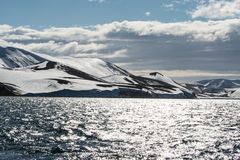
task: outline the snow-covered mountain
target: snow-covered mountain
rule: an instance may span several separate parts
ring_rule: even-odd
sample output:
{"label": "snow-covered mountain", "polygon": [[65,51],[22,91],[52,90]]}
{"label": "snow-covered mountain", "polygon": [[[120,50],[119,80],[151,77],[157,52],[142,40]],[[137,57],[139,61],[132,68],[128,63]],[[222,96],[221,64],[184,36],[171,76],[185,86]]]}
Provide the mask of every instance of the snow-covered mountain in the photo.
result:
{"label": "snow-covered mountain", "polygon": [[236,94],[240,91],[236,91],[240,89],[240,80],[236,80],[220,79],[212,79],[208,80],[205,80],[199,81],[195,84],[187,84],[185,85],[188,89],[193,91],[196,95],[210,97],[225,97],[236,98],[240,98],[240,96],[238,97],[236,97],[240,94]]}
{"label": "snow-covered mountain", "polygon": [[0,45],[0,95],[12,95],[35,96],[63,96],[86,97],[143,97],[166,98],[194,98],[195,96],[192,92],[169,78],[157,73],[152,73],[147,76],[136,76],[121,68],[113,64],[100,59],[92,58],[52,57],[47,55],[32,52],[17,48]]}
{"label": "snow-covered mountain", "polygon": [[198,83],[203,85],[206,89],[207,90],[212,90],[217,89],[215,90],[230,88],[239,88],[240,86],[240,80],[236,80],[220,79],[214,79],[210,80],[206,80],[198,81]]}

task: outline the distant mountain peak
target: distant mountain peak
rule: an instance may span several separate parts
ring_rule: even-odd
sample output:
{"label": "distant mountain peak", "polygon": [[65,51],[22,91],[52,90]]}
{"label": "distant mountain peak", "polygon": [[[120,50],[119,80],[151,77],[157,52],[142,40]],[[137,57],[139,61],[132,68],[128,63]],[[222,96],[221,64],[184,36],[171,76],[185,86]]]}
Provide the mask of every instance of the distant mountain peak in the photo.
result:
{"label": "distant mountain peak", "polygon": [[151,76],[158,76],[156,75],[164,76],[164,75],[158,72],[152,72],[148,74]]}
{"label": "distant mountain peak", "polygon": [[208,88],[216,89],[227,88],[233,88],[240,87],[240,82],[238,85],[238,81],[225,79],[209,79],[211,80],[206,80],[198,81],[198,83],[203,85],[204,86]]}
{"label": "distant mountain peak", "polygon": [[31,52],[21,49],[13,47],[8,47],[10,46],[5,47],[1,47],[0,45],[0,66],[10,68],[15,68],[24,67],[35,64],[45,61],[46,59],[35,54]]}
{"label": "distant mountain peak", "polygon": [[186,86],[188,89],[193,91],[197,95],[201,97],[221,97],[228,98],[226,97],[235,98],[240,98],[240,80],[221,79],[209,79],[207,80],[203,80],[199,81],[195,84],[186,84]]}

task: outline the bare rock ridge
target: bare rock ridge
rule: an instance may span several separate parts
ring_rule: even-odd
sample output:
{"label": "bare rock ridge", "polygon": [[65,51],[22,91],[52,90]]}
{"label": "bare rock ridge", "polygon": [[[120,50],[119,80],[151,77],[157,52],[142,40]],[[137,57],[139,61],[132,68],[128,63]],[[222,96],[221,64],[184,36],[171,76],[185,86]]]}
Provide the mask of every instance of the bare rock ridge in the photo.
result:
{"label": "bare rock ridge", "polygon": [[47,55],[36,53],[13,47],[3,46],[0,45],[0,96],[46,96],[69,97],[128,97],[137,98],[139,97],[144,98],[195,98],[195,94],[193,92],[169,78],[164,76],[160,73],[155,72],[144,76],[138,76],[134,75],[112,63],[103,61],[103,60],[95,58],[83,58],[61,57],[52,57]]}

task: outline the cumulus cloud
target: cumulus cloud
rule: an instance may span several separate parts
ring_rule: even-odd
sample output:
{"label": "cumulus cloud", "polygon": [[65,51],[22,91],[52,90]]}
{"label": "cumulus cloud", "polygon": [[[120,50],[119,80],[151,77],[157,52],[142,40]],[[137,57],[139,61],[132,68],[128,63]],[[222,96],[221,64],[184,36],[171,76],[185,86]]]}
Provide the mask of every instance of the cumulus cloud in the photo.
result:
{"label": "cumulus cloud", "polygon": [[192,21],[172,23],[163,23],[156,21],[130,21],[114,22],[106,24],[87,27],[54,28],[54,27],[42,30],[37,30],[26,27],[19,27],[15,28],[10,26],[4,25],[0,25],[0,33],[1,39],[8,41],[25,41],[32,40],[32,42],[37,41],[60,41],[71,42],[75,41],[80,42],[88,42],[101,41],[106,40],[112,38],[131,39],[136,37],[140,40],[147,36],[160,37],[183,37],[189,41],[206,41],[225,40],[229,39],[230,34],[234,32],[238,34],[240,33],[240,19],[228,19],[230,20],[213,21],[209,21],[205,22],[201,21]]}
{"label": "cumulus cloud", "polygon": [[240,16],[240,0],[209,0],[208,2],[204,2],[199,5],[192,13],[192,18],[204,17],[210,19],[218,19],[235,18],[239,18]]}
{"label": "cumulus cloud", "polygon": [[156,21],[150,21],[146,22],[140,21],[131,22],[127,21],[109,23],[111,24],[99,25],[97,27],[97,32],[101,33],[105,36],[113,37],[116,36],[121,36],[126,35],[125,37],[130,35],[134,35],[137,37],[151,36],[160,37],[183,37],[187,40],[192,41],[206,41],[225,40],[229,38],[229,33],[235,32],[240,33],[240,23],[239,19],[229,19],[231,20],[215,21],[210,21],[206,22],[198,21],[180,22],[176,23],[163,23]]}
{"label": "cumulus cloud", "polygon": [[79,27],[59,28],[53,27],[40,30],[25,26],[15,27],[7,25],[0,25],[0,39],[7,42],[11,45],[42,53],[58,56],[89,57],[97,57],[109,60],[109,61],[120,64],[126,69],[139,70],[143,70],[147,68],[151,70],[188,70],[189,68],[193,70],[208,70],[225,72],[227,70],[240,70],[239,62],[240,56],[239,52],[240,50],[240,19],[226,19],[228,20],[208,21],[191,21],[171,23],[164,23],[156,21],[129,21],[115,22],[93,26]]}
{"label": "cumulus cloud", "polygon": [[12,29],[12,26],[3,24],[4,25],[0,25],[0,32],[5,32],[3,31],[8,30]]}

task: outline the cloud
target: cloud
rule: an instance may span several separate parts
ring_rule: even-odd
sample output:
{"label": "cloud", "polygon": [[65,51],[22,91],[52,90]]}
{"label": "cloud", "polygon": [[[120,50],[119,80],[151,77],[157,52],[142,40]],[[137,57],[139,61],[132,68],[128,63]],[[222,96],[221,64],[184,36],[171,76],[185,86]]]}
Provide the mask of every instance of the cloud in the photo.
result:
{"label": "cloud", "polygon": [[[38,51],[36,52],[45,53],[49,53],[53,55],[59,55],[59,52],[61,56],[66,55],[74,55],[84,53],[90,53],[99,51],[105,49],[107,46],[104,44],[91,43],[85,44],[79,44],[79,43],[75,41],[66,43],[51,41],[43,43],[34,43],[26,44],[16,43],[12,43],[12,45],[13,45],[20,48],[26,48],[29,50]],[[9,44],[11,44],[10,42]]]}
{"label": "cloud", "polygon": [[149,17],[151,14],[151,12],[145,12],[145,16]]}
{"label": "cloud", "polygon": [[170,23],[163,23],[156,21],[130,21],[114,22],[106,24],[86,27],[79,27],[59,28],[53,27],[46,29],[42,30],[38,30],[32,29],[28,27],[14,27],[3,25],[0,26],[3,28],[0,32],[1,39],[8,41],[27,41],[31,40],[32,42],[37,41],[53,41],[72,42],[74,41],[87,43],[97,41],[101,41],[113,38],[128,39],[133,39],[134,37],[141,40],[148,36],[163,38],[169,37],[171,39],[182,37],[187,41],[211,41],[222,40],[224,41],[229,39],[232,33],[240,34],[240,23],[239,19],[228,19],[230,20],[210,21],[205,22],[201,21],[193,21]]}
{"label": "cloud", "polygon": [[240,16],[240,0],[209,0],[208,2],[204,2],[197,7],[192,13],[192,18],[197,18],[202,17],[210,19],[220,19],[235,18],[239,18]]}
{"label": "cloud", "polygon": [[128,50],[126,49],[119,49],[121,50],[117,50],[110,53],[106,53],[102,52],[103,53],[98,52],[84,53],[82,53],[74,55],[74,57],[86,57],[91,58],[102,57],[100,58],[108,60],[110,59],[119,58],[123,58],[127,57]]}
{"label": "cloud", "polygon": [[9,45],[8,42],[5,41],[0,39],[0,45],[3,46],[8,46]]}
{"label": "cloud", "polygon": [[3,24],[4,25],[0,25],[0,34],[5,34],[3,33],[8,32],[14,28],[12,26]]}
{"label": "cloud", "polygon": [[140,70],[136,71],[132,71],[132,73],[135,73],[137,75],[146,75],[152,72],[158,72],[163,74],[164,75],[171,77],[203,77],[220,77],[235,76],[239,76],[240,78],[240,72],[230,73],[211,72],[198,70]]}
{"label": "cloud", "polygon": [[126,37],[130,35],[133,37],[137,37],[137,39],[143,39],[139,37],[147,36],[160,37],[169,37],[173,38],[173,37],[177,38],[182,37],[186,40],[191,41],[208,41],[223,40],[223,41],[228,39],[231,33],[235,32],[240,33],[240,23],[239,19],[229,19],[231,20],[215,21],[207,21],[209,22],[195,21],[182,22],[172,23],[163,23],[156,21],[149,21],[145,22],[141,21],[135,21],[131,22],[127,21],[119,22],[114,22],[109,24],[101,25],[96,26],[97,32],[101,33],[105,36],[112,37]]}
{"label": "cloud", "polygon": [[105,0],[87,0],[90,2],[95,2],[102,3],[107,1]]}
{"label": "cloud", "polygon": [[163,4],[163,7],[171,10],[173,9],[174,5],[173,3],[168,3],[170,4]]}
{"label": "cloud", "polygon": [[232,71],[221,73],[223,72],[216,72],[197,70],[136,70],[130,71],[136,75],[149,75],[149,73],[153,72],[157,72],[161,73],[165,76],[171,77],[172,78],[178,82],[187,83],[195,83],[195,82],[200,80],[201,79],[217,79],[221,78],[234,79],[239,79],[240,77],[240,73],[239,71],[231,72]]}
{"label": "cloud", "polygon": [[115,58],[118,58],[127,57],[128,50],[126,49],[120,49],[122,50],[118,50],[113,53],[109,55],[104,55],[101,57],[109,59]]}
{"label": "cloud", "polygon": [[239,62],[240,56],[240,19],[230,19],[214,21],[192,21],[169,23],[164,23],[157,21],[129,21],[115,22],[93,26],[61,28],[52,27],[41,30],[34,29],[30,27],[26,26],[15,27],[7,25],[0,25],[0,36],[3,42],[7,41],[11,45],[30,50],[51,55],[58,56],[89,57],[97,57],[105,59],[115,63],[122,64],[123,68],[134,70],[143,70],[147,69],[152,70],[195,70],[219,72],[223,73],[229,70],[234,71],[240,70]]}

